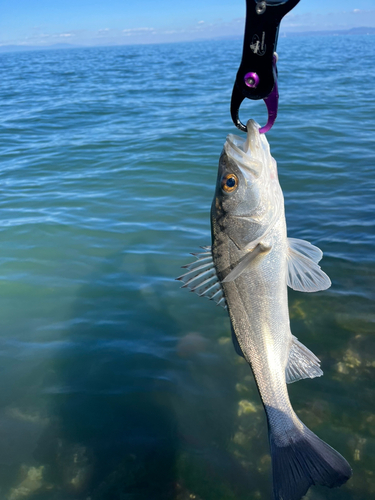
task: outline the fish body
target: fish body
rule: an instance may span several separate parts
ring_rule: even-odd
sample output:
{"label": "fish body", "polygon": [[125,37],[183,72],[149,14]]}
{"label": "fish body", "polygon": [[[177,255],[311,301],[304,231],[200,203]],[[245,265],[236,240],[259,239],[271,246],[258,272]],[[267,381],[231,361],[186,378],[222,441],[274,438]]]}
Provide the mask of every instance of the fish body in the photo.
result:
{"label": "fish body", "polygon": [[302,423],[293,410],[288,396],[287,383],[322,375],[319,359],[291,334],[289,319],[287,285],[299,291],[316,291],[328,288],[331,284],[329,278],[318,266],[323,252],[308,242],[287,237],[283,195],[278,179],[276,161],[272,158],[266,137],[259,134],[259,125],[249,120],[246,140],[229,134],[220,158],[216,188],[211,210],[212,246],[204,248],[204,252],[196,255],[198,261],[187,266],[188,272],[180,278],[186,286],[200,295],[214,300],[228,309],[235,349],[251,366],[267,417],[273,470],[274,500],[299,500],[313,483],[331,487],[340,486],[351,476],[351,468],[343,457],[320,439]]}
{"label": "fish body", "polygon": [[[293,432],[295,426],[301,427],[289,401],[285,378],[285,372],[293,339],[290,329],[287,290],[287,262],[288,246],[283,196],[278,180],[276,163],[270,155],[269,147],[264,135],[260,135],[254,123],[249,123],[253,129],[249,134],[252,140],[249,146],[230,135],[220,159],[216,191],[211,210],[213,260],[219,280],[222,284],[234,334],[244,357],[251,366],[264,404],[274,437],[281,441],[285,438],[285,431]],[[261,244],[263,248],[235,280],[224,281],[237,262],[254,252]],[[228,174],[234,174],[238,180],[237,192],[224,193],[221,180]],[[252,154],[240,154],[243,148],[250,148]]]}

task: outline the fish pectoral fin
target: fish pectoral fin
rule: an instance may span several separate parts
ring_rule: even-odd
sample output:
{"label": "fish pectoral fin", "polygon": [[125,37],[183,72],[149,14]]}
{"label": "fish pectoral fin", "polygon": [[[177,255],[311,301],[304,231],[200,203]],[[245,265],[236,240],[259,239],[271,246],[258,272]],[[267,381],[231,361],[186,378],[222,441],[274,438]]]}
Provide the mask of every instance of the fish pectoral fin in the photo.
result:
{"label": "fish pectoral fin", "polygon": [[258,243],[255,248],[244,255],[237,264],[225,278],[221,282],[229,282],[233,281],[243,273],[254,261],[258,256],[263,256],[269,253],[271,249],[271,247],[266,246],[262,243]]}
{"label": "fish pectoral fin", "polygon": [[287,280],[288,286],[296,291],[309,292],[324,290],[331,286],[331,282],[328,276],[323,272],[318,264],[323,255],[320,249],[306,241],[292,238],[288,238],[288,242],[289,246],[287,256],[288,267]]}
{"label": "fish pectoral fin", "polygon": [[183,282],[182,288],[186,288],[200,296],[213,300],[219,305],[225,308],[227,308],[221,284],[217,276],[212,257],[211,247],[209,246],[203,248],[204,252],[197,253],[193,253],[197,260],[182,267],[189,270],[184,274],[176,279]]}
{"label": "fish pectoral fin", "polygon": [[320,360],[306,347],[301,343],[300,343],[296,337],[292,336],[292,343],[285,372],[286,378],[286,383],[292,383],[302,379],[319,377],[323,375],[323,372],[320,367]]}

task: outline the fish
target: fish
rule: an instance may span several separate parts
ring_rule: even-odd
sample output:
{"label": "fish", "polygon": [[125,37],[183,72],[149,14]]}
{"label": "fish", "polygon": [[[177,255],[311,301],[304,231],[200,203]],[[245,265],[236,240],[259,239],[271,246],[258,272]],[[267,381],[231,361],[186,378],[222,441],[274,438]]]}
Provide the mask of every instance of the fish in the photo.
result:
{"label": "fish", "polygon": [[183,282],[182,286],[223,306],[229,313],[233,343],[237,354],[245,358],[252,370],[267,418],[272,470],[274,500],[299,500],[312,485],[323,485],[331,488],[341,486],[352,476],[352,470],[348,462],[336,451],[306,427],[293,410],[286,385],[302,379],[320,377],[323,373],[320,367],[320,360],[291,333],[289,316],[287,287],[303,292],[313,292],[328,289],[332,282],[318,264],[323,254],[319,248],[306,241],[287,236],[283,193],[279,183],[276,163],[265,135],[259,133],[259,125],[251,119],[247,125],[246,139],[229,133],[220,157],[215,192],[211,210],[211,246],[201,247],[203,251],[193,254],[197,259],[184,267],[188,270],[177,279]]}

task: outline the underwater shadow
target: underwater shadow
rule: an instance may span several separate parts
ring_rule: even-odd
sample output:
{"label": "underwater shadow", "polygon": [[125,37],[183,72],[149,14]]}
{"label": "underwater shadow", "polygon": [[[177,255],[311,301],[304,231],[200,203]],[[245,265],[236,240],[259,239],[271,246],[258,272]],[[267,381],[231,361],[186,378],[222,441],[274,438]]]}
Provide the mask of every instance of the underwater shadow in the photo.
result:
{"label": "underwater shadow", "polygon": [[39,441],[33,458],[44,467],[44,485],[28,498],[32,500],[110,500],[130,499],[135,500],[160,500],[176,498],[176,475],[175,471],[177,435],[176,422],[171,402],[172,389],[169,375],[168,342],[160,345],[158,337],[166,339],[166,331],[173,331],[173,320],[165,314],[162,293],[146,301],[142,288],[136,285],[137,277],[127,271],[124,254],[114,254],[104,259],[105,263],[87,277],[77,296],[71,315],[65,346],[53,360],[46,383],[50,410],[50,422]]}

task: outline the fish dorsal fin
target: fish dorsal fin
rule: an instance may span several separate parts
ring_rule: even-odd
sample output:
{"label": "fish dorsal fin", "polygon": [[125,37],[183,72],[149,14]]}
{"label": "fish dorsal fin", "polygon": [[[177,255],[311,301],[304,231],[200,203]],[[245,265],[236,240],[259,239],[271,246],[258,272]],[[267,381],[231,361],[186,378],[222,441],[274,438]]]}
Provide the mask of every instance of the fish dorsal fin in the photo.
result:
{"label": "fish dorsal fin", "polygon": [[331,285],[331,282],[329,278],[321,269],[318,263],[321,259],[323,254],[320,249],[306,241],[293,238],[288,238],[288,242],[289,246],[287,255],[288,267],[287,282],[288,286],[297,291],[307,292],[311,292],[328,289]]}
{"label": "fish dorsal fin", "polygon": [[182,267],[188,269],[186,273],[176,279],[183,282],[182,288],[186,288],[200,296],[213,300],[219,305],[225,308],[227,308],[221,284],[218,279],[214,265],[210,246],[202,247],[205,252],[193,253],[197,260]]}
{"label": "fish dorsal fin", "polygon": [[292,343],[285,372],[286,378],[286,383],[292,383],[305,378],[314,378],[323,375],[323,372],[320,368],[320,360],[306,347],[301,343],[300,343],[296,337],[292,336]]}

